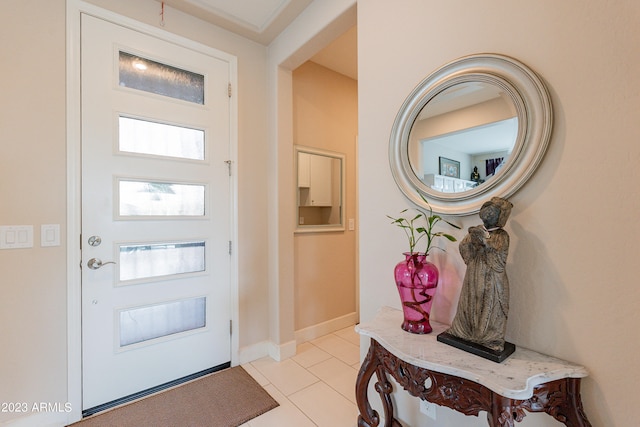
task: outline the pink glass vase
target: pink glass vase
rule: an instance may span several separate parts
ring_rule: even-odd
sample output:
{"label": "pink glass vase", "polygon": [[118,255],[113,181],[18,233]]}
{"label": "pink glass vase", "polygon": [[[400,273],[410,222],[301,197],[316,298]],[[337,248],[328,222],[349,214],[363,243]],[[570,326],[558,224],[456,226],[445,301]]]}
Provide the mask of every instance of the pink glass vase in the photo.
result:
{"label": "pink glass vase", "polygon": [[432,263],[426,260],[426,253],[404,253],[406,259],[398,263],[394,270],[395,279],[402,304],[404,318],[402,329],[410,333],[425,334],[432,332],[432,328],[429,322],[429,317],[433,298],[437,286],[439,274],[437,267]]}

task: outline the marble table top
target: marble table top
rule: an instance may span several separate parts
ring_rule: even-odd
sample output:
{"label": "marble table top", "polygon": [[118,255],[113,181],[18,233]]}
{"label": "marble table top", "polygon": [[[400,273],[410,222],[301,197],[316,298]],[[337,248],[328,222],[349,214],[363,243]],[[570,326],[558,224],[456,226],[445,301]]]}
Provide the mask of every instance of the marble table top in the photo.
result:
{"label": "marble table top", "polygon": [[476,382],[505,397],[525,401],[533,396],[533,389],[537,385],[565,378],[582,378],[589,375],[584,367],[517,346],[515,353],[501,363],[491,361],[437,341],[437,335],[446,330],[449,326],[432,321],[433,332],[424,335],[412,334],[401,329],[403,318],[402,311],[389,307],[382,307],[371,322],[363,323],[356,326],[356,331],[361,335],[373,338],[395,356],[413,365],[430,370],[463,378]]}

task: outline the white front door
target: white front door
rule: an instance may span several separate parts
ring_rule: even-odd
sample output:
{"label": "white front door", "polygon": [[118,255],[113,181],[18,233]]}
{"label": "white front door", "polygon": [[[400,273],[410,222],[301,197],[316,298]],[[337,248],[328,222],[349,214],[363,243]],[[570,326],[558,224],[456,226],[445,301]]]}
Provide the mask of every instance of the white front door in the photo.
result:
{"label": "white front door", "polygon": [[229,62],[204,53],[84,14],[81,21],[82,205],[82,302],[83,410],[100,407],[104,404],[230,362],[230,225],[231,221],[230,180],[228,167],[230,138]]}

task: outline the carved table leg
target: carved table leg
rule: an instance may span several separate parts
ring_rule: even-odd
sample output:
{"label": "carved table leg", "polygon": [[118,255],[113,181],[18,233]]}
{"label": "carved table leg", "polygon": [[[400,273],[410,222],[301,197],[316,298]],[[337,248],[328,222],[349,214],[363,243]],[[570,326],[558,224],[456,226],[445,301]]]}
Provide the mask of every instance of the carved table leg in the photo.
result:
{"label": "carved table leg", "polygon": [[546,412],[557,420],[563,423],[568,427],[591,427],[591,423],[588,420],[586,414],[583,409],[580,392],[580,378],[568,378],[563,380],[552,382],[558,385],[558,390],[554,393],[549,393],[549,401],[545,409]]}
{"label": "carved table leg", "polygon": [[358,417],[358,427],[377,427],[380,422],[379,414],[374,410],[371,407],[368,400],[368,385],[372,376],[376,371],[379,365],[379,362],[375,356],[374,341],[372,340],[369,350],[357,376],[356,385],[356,400],[360,415]]}
{"label": "carved table leg", "polygon": [[392,385],[388,380],[383,365],[379,359],[377,353],[379,344],[375,340],[371,340],[371,344],[368,352],[359,372],[356,382],[356,401],[360,414],[358,417],[358,427],[377,427],[380,423],[379,413],[371,408],[368,398],[368,385],[374,373],[376,373],[377,381],[375,385],[375,389],[380,395],[385,415],[385,422],[384,427],[402,427],[400,423],[394,419],[393,410],[393,403],[391,399]]}
{"label": "carved table leg", "polygon": [[402,427],[400,423],[394,418],[394,414],[393,403],[391,399],[391,392],[394,390],[387,378],[384,367],[379,364],[376,371],[376,375],[379,381],[375,384],[375,388],[378,392],[381,398],[385,415],[385,422],[384,427]]}

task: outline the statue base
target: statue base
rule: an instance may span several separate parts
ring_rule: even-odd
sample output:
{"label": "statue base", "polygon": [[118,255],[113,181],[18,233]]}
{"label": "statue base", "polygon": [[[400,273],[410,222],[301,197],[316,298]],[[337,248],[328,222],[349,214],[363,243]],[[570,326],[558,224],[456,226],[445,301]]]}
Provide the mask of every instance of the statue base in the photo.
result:
{"label": "statue base", "polygon": [[470,341],[454,336],[446,332],[443,332],[437,336],[437,341],[447,344],[462,350],[495,362],[500,363],[507,359],[516,349],[515,344],[505,341],[504,350],[500,352]]}

